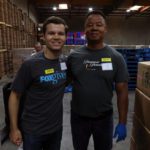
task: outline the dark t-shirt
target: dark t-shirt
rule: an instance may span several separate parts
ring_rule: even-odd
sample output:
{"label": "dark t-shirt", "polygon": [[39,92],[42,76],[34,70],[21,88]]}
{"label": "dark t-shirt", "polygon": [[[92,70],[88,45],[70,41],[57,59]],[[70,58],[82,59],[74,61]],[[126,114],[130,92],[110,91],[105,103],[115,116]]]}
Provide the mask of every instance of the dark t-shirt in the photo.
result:
{"label": "dark t-shirt", "polygon": [[70,54],[68,58],[67,67],[68,65],[68,74],[73,80],[73,87],[72,98],[71,107],[74,112],[80,115],[90,117],[96,117],[100,115],[100,113],[102,113],[113,109],[112,107],[113,85],[115,83],[124,82],[128,81],[128,73],[126,65],[124,60],[121,54],[114,49],[106,45],[105,47],[99,50],[93,50],[89,49],[85,46],[77,50]]}
{"label": "dark t-shirt", "polygon": [[36,54],[24,62],[21,67],[17,74],[12,86],[12,90],[23,93],[26,93],[26,96],[24,104],[24,109],[22,117],[22,127],[24,132],[27,133],[35,135],[43,135],[51,133],[62,127],[62,100],[64,92],[65,85],[66,79],[66,71],[65,62],[62,57],[61,59],[50,60],[44,57],[44,54],[45,53],[41,52]]}

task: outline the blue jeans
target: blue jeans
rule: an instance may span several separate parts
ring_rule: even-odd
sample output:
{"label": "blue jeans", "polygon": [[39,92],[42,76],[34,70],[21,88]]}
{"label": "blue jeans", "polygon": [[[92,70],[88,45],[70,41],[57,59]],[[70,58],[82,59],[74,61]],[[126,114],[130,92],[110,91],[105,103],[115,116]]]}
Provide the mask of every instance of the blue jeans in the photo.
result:
{"label": "blue jeans", "polygon": [[23,150],[60,150],[62,135],[62,128],[57,131],[53,133],[47,135],[43,135],[39,136],[31,135],[23,133]]}
{"label": "blue jeans", "polygon": [[80,116],[73,112],[71,112],[71,127],[72,133],[73,145],[75,150],[87,150],[88,145],[91,134],[93,136],[94,144],[94,149],[97,150],[111,150],[112,148],[113,127],[113,117],[112,113],[106,116],[94,118],[84,117]]}

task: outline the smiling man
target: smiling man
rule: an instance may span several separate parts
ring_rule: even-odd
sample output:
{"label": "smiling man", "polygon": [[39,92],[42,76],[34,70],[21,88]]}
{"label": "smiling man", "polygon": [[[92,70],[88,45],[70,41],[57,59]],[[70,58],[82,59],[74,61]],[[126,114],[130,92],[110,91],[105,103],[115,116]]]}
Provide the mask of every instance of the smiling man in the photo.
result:
{"label": "smiling man", "polygon": [[[65,58],[61,57],[62,49],[66,40],[66,36],[68,28],[64,20],[58,17],[53,17],[48,18],[43,25],[43,36],[45,40],[46,46],[45,50],[34,55],[23,63],[15,78],[15,79],[12,85],[11,92],[9,100],[9,105],[10,127],[10,140],[15,144],[19,146],[23,140],[23,150],[60,150],[61,141],[62,135],[62,100],[64,92],[66,79],[66,68]],[[18,114],[20,97],[24,92],[25,94],[24,108],[21,123],[21,131],[19,128],[17,123],[18,121]]]}
{"label": "smiling man", "polygon": [[126,134],[126,125],[128,105],[128,73],[126,65],[124,60],[122,56],[114,49],[104,43],[104,38],[107,31],[107,27],[105,17],[103,13],[98,11],[93,11],[88,14],[85,23],[85,32],[87,40],[87,45],[82,47],[76,51],[72,52],[68,58],[68,76],[74,81],[72,82],[73,88],[71,106],[71,123],[73,143],[75,150],[87,150],[88,145],[90,137],[92,136],[94,141],[94,150],[112,150],[113,124],[113,107],[112,103],[113,91],[113,86],[115,83],[116,94],[117,92],[117,98],[119,117],[118,125],[117,125],[114,136],[117,137],[117,141],[125,140]]}

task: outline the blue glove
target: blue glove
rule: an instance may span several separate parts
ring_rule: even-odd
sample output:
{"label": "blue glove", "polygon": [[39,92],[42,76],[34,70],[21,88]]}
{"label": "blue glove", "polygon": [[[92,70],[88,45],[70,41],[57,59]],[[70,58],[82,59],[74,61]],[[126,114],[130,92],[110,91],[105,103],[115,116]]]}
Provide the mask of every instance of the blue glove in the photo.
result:
{"label": "blue glove", "polygon": [[63,92],[67,93],[72,92],[72,85],[70,83],[66,88],[65,86],[65,91]]}
{"label": "blue glove", "polygon": [[125,139],[127,135],[127,131],[126,126],[127,125],[119,123],[116,127],[115,129],[114,138],[118,137],[117,138],[116,142],[118,142],[122,140],[126,140]]}

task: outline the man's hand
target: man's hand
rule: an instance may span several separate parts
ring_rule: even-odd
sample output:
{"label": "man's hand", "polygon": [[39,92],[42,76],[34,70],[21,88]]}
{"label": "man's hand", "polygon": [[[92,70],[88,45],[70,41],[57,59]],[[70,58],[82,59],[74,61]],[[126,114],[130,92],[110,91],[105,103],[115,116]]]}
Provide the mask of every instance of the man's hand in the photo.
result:
{"label": "man's hand", "polygon": [[126,140],[125,139],[127,135],[126,125],[124,124],[119,123],[116,127],[115,129],[114,138],[117,138],[116,142],[118,142],[122,140]]}
{"label": "man's hand", "polygon": [[11,131],[10,130],[9,138],[10,136],[10,141],[18,146],[22,143],[22,137],[21,133],[19,129]]}

